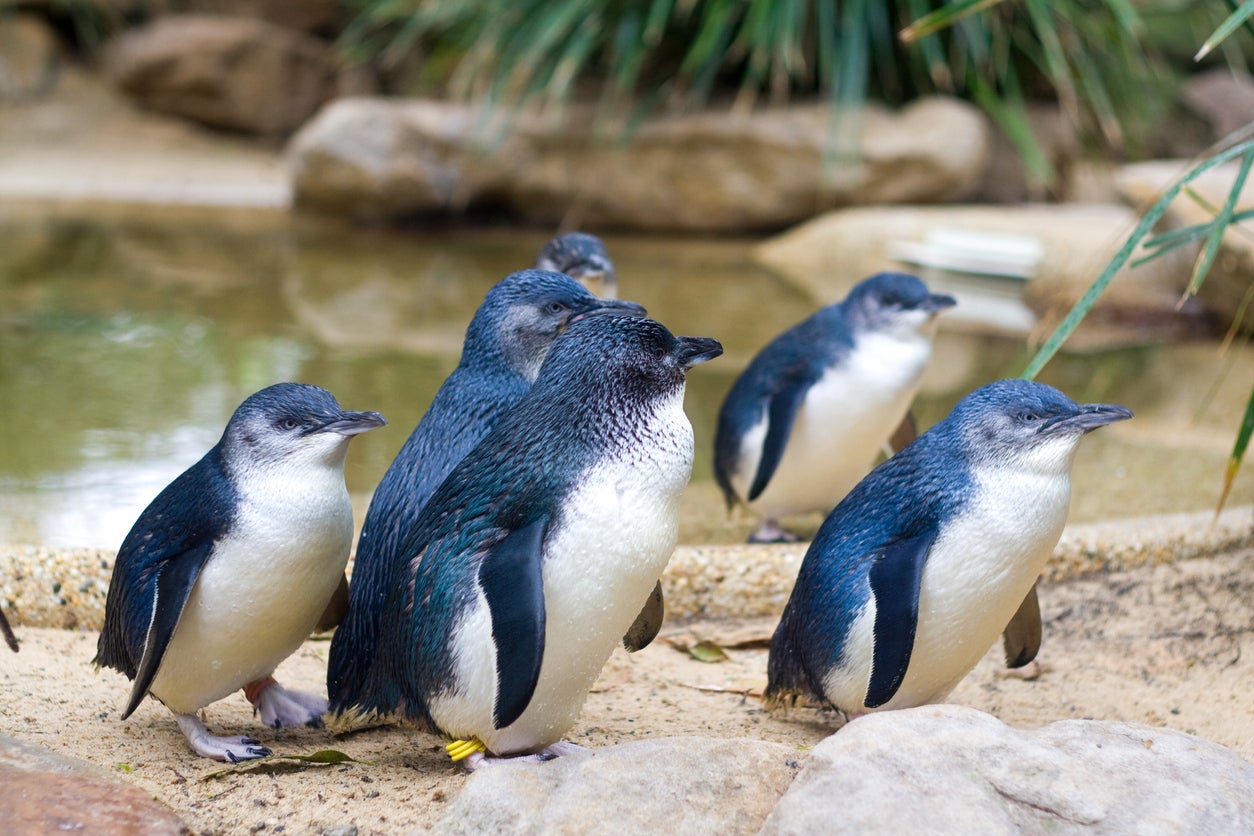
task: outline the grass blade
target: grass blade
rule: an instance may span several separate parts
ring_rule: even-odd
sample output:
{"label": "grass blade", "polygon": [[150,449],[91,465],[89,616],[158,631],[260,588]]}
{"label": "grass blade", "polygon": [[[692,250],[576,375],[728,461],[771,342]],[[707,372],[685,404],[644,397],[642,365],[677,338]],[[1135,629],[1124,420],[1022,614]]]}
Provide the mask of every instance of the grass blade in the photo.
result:
{"label": "grass blade", "polygon": [[1253,388],[1226,468],[1221,493],[1216,510],[1216,518],[1222,510],[1238,472],[1252,436],[1254,436],[1254,390]]}
{"label": "grass blade", "polygon": [[1254,13],[1254,0],[1245,0],[1237,9],[1233,11],[1207,40],[1194,56],[1194,61],[1200,61],[1220,43],[1243,25]]}

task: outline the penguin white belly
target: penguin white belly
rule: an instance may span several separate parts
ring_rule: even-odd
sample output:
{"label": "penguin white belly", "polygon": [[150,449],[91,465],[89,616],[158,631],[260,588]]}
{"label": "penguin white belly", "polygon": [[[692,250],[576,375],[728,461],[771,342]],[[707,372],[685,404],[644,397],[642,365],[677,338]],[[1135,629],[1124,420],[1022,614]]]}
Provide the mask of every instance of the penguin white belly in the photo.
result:
{"label": "penguin white belly", "polygon": [[691,473],[693,447],[691,427],[682,412],[682,391],[662,428],[639,440],[639,446],[591,467],[563,503],[553,534],[546,538],[542,568],[546,619],[545,650],[535,691],[523,714],[507,728],[494,729],[492,719],[495,690],[495,653],[487,604],[483,596],[458,630],[454,643],[457,689],[431,700],[430,712],[437,725],[451,735],[479,737],[492,752],[501,755],[534,751],[556,742],[573,726],[601,669],[647,601],[672,554],[677,539],[679,499]]}
{"label": "penguin white belly", "polygon": [[270,673],[308,637],[342,577],[352,543],[352,509],[340,468],[322,466],[276,477],[240,481],[240,513],[226,537],[219,541],[194,585],[150,689],[152,693],[176,713],[191,713]]}
{"label": "penguin white belly", "polygon": [[[947,696],[993,645],[1034,584],[1061,535],[1069,509],[1070,487],[1068,475],[1028,473],[1004,469],[976,470],[978,485],[974,500],[959,517],[948,522],[932,547],[923,571],[916,636],[905,678],[890,702],[873,710],[904,708],[937,702]],[[824,679],[825,696],[838,707],[857,712],[870,711],[863,703],[869,681],[874,641],[875,602],[872,598],[850,627],[843,646],[846,663],[830,671]]]}
{"label": "penguin white belly", "polygon": [[[754,511],[770,519],[794,513],[831,510],[870,470],[876,458],[909,409],[930,354],[930,341],[919,335],[906,339],[881,333],[862,336],[844,362],[829,370],[809,390],[795,418],[782,459],[763,492],[749,505]],[[744,439],[736,489],[745,497],[755,475],[766,430],[765,421]]]}

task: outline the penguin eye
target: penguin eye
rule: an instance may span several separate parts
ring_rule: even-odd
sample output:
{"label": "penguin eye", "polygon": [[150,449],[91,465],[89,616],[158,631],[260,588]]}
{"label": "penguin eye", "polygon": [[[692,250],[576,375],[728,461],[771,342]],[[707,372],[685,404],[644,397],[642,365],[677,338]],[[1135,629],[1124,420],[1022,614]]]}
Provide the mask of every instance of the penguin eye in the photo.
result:
{"label": "penguin eye", "polygon": [[555,301],[547,303],[546,310],[549,314],[555,315],[559,315],[567,311],[567,306],[561,302]]}
{"label": "penguin eye", "polygon": [[1036,412],[1029,410],[1023,410],[1016,416],[1018,421],[1021,423],[1030,424],[1035,422],[1041,420],[1041,416]]}
{"label": "penguin eye", "polygon": [[291,431],[300,427],[300,422],[296,419],[292,417],[286,417],[279,420],[277,423],[278,428],[285,431]]}

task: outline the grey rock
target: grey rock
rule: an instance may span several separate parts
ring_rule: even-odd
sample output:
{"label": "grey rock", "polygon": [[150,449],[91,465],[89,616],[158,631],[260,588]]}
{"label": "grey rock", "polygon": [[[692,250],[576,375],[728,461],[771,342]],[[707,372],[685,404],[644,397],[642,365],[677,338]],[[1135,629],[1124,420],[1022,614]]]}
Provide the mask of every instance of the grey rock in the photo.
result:
{"label": "grey rock", "polygon": [[[944,322],[951,327],[965,323],[974,330],[1025,332],[1035,327],[1032,317],[1058,321],[1088,289],[1139,221],[1135,211],[1117,204],[1031,204],[1019,206],[874,207],[846,209],[825,214],[760,244],[754,251],[754,260],[809,292],[820,304],[838,300],[861,278],[884,269],[905,269],[920,274],[929,284],[958,296],[959,306],[945,313]],[[937,230],[1029,237],[1041,244],[1041,259],[1020,294],[1029,311],[998,322],[999,307],[984,318],[979,312],[983,297],[971,296],[968,284],[947,282],[950,276],[894,259],[900,242],[920,243]],[[1153,261],[1120,270],[1068,346],[1074,348],[1130,343],[1181,335],[1197,324],[1176,309],[1197,247],[1185,246]]]}
{"label": "grey rock", "polygon": [[359,98],[335,100],[293,138],[288,149],[299,207],[371,220],[425,213],[455,213],[479,203],[503,207],[528,222],[668,231],[729,231],[778,228],[834,206],[895,202],[938,202],[962,199],[973,191],[984,168],[989,131],[984,117],[968,104],[945,98],[923,99],[896,113],[869,106],[861,117],[860,162],[829,169],[831,111],[824,105],[804,105],[742,114],[717,111],[647,120],[623,143],[613,134],[595,132],[593,115],[575,106],[554,118],[525,113],[495,119],[473,106],[437,101]]}
{"label": "grey rock", "polygon": [[1236,72],[1227,66],[1203,72],[1189,78],[1182,87],[1179,95],[1182,105],[1206,121],[1213,130],[1215,139],[1223,137],[1254,121],[1254,79],[1248,73]]}
{"label": "grey rock", "polygon": [[1254,766],[1224,747],[1181,732],[1126,723],[1073,720],[1054,723],[1033,732],[1018,731],[981,712],[960,706],[940,705],[868,715],[855,720],[815,747],[803,770],[764,825],[762,834],[831,832],[994,833],[1186,833],[1252,832],[1254,825]]}
{"label": "grey rock", "polygon": [[783,745],[747,739],[661,738],[606,747],[541,763],[498,762],[485,765],[472,774],[434,830],[443,833],[635,833],[658,832],[738,834],[756,832],[793,779],[803,754]]}
{"label": "grey rock", "polygon": [[[1254,306],[1246,303],[1254,271],[1254,241],[1237,229],[1229,228],[1222,238],[1219,253],[1197,295],[1208,309],[1218,316],[1226,328],[1243,312],[1241,327],[1247,331],[1254,330]],[[1116,176],[1116,183],[1123,198],[1132,206],[1147,207],[1160,198],[1164,191],[1188,172],[1193,163],[1186,159],[1150,161],[1123,166]],[[1232,162],[1211,169],[1189,182],[1190,189],[1212,206],[1223,206],[1230,193],[1239,169],[1239,162]],[[1188,195],[1180,194],[1171,203],[1166,218],[1167,227],[1181,227],[1212,222],[1214,215]],[[1238,209],[1248,208],[1254,201],[1254,181],[1247,181],[1236,205]],[[1192,248],[1184,248],[1191,253],[1197,252]]]}
{"label": "grey rock", "polygon": [[287,28],[313,33],[333,34],[342,21],[343,13],[337,0],[182,0],[178,7],[184,12],[259,19]]}
{"label": "grey rock", "polygon": [[41,96],[52,88],[56,81],[60,64],[58,43],[55,35],[46,23],[33,15],[0,13],[0,102],[21,100]]}
{"label": "grey rock", "polygon": [[170,15],[128,32],[110,43],[104,64],[111,79],[145,108],[191,119],[210,126],[260,135],[284,135],[296,129],[333,94],[336,66],[328,46],[312,36],[255,19],[191,15]]}
{"label": "grey rock", "polygon": [[3,813],[3,831],[9,833],[86,832],[104,834],[183,834],[191,832],[171,810],[153,799],[151,793],[120,782],[95,766],[0,734],[0,809]]}

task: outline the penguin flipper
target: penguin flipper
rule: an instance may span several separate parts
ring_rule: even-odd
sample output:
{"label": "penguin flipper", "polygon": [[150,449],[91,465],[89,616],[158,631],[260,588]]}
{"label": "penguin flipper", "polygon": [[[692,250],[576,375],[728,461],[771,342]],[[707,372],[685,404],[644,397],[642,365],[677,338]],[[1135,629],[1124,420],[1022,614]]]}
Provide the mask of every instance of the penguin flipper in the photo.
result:
{"label": "penguin flipper", "polygon": [[771,397],[767,412],[767,430],[757,470],[747,498],[750,502],[755,500],[767,486],[783,456],[795,418],[811,386],[810,380],[796,380],[783,387]]}
{"label": "penguin flipper", "polygon": [[163,560],[157,572],[151,617],[144,643],[144,650],[137,669],[128,705],[121,718],[125,720],[135,710],[146,695],[156,674],[195,583],[213,548],[213,541],[202,541],[199,545]]}
{"label": "penguin flipper", "polygon": [[1003,632],[1003,645],[1006,665],[1010,668],[1018,668],[1027,665],[1037,657],[1042,641],[1042,629],[1041,616],[1036,584],[1034,584]]}
{"label": "penguin flipper", "polygon": [[918,620],[918,608],[923,570],[929,550],[937,535],[936,529],[930,529],[920,534],[894,542],[874,554],[868,576],[876,607],[873,631],[873,655],[871,672],[864,703],[867,708],[876,708],[890,701],[904,680],[911,658]]}
{"label": "penguin flipper", "polygon": [[493,638],[496,649],[496,693],[493,715],[494,727],[500,729],[509,726],[523,714],[537,686],[545,645],[545,609],[542,572],[543,543],[549,519],[544,516],[510,533],[486,551],[477,576],[490,612]]}
{"label": "penguin flipper", "polygon": [[623,645],[628,652],[636,652],[649,645],[659,632],[664,618],[664,598],[660,579],[643,608],[623,638]]}
{"label": "penguin flipper", "polygon": [[349,606],[350,594],[347,576],[344,574],[318,622],[314,628],[315,632],[324,632],[338,626],[342,621],[347,612]]}

